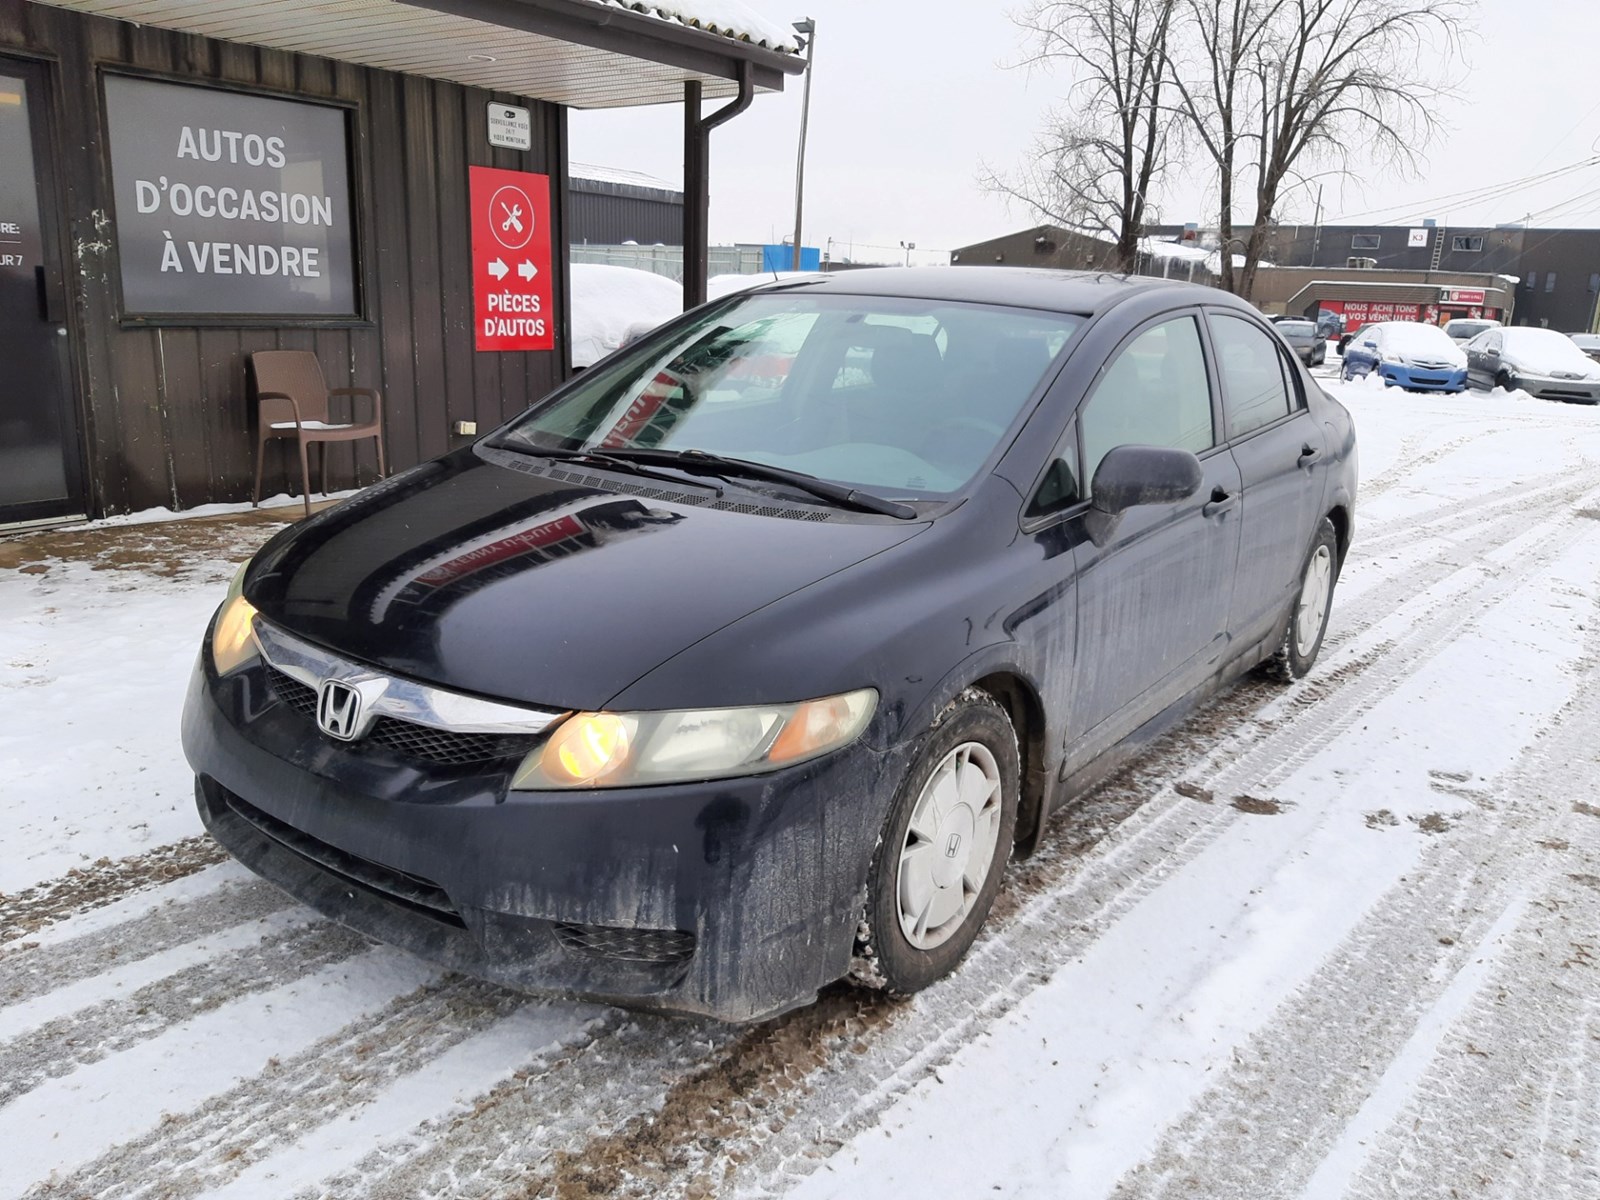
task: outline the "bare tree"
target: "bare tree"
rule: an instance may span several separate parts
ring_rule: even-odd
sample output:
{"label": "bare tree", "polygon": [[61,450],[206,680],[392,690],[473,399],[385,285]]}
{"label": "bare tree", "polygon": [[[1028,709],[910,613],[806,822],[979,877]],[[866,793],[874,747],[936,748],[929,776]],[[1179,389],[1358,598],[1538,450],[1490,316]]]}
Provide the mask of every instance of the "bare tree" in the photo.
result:
{"label": "bare tree", "polygon": [[[1322,164],[1345,173],[1357,162],[1412,169],[1436,129],[1433,107],[1448,88],[1440,73],[1457,58],[1459,31],[1473,7],[1472,0],[1184,0],[1197,51],[1175,65],[1173,85],[1197,142],[1215,164],[1218,175],[1223,286],[1248,298],[1279,205],[1308,168]],[[1235,189],[1242,174],[1250,178],[1254,209],[1247,237],[1235,238]],[[1243,270],[1234,271],[1233,247],[1242,242]]]}
{"label": "bare tree", "polygon": [[1135,268],[1151,188],[1166,164],[1173,110],[1166,92],[1170,87],[1168,41],[1173,16],[1182,0],[1036,0],[1012,17],[1027,35],[1030,64],[1064,64],[1072,75],[1064,106],[1053,113],[1031,156],[1016,175],[1005,178],[989,170],[981,181],[991,190],[1024,202],[1039,216],[1069,228],[1107,236],[1114,243],[1117,266],[1127,272]]}

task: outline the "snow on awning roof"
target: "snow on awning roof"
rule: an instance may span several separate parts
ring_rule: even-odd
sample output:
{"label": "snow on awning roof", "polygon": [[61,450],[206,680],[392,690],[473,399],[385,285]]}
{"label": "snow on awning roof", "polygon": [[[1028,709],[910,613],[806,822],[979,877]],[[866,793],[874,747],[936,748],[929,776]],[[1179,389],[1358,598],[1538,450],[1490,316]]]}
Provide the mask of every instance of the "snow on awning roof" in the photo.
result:
{"label": "snow on awning roof", "polygon": [[805,70],[795,38],[777,24],[758,17],[739,0],[659,0],[658,4],[620,0],[40,0],[54,6],[155,27],[465,84],[580,108],[598,108],[682,102],[684,82],[699,81],[707,98],[735,95],[740,69],[750,71],[756,91],[782,91],[784,76]]}
{"label": "snow on awning roof", "polygon": [[762,18],[739,0],[664,0],[658,3],[647,0],[594,0],[598,3],[651,15],[688,26],[783,53],[798,53],[801,47],[799,39],[791,27]]}

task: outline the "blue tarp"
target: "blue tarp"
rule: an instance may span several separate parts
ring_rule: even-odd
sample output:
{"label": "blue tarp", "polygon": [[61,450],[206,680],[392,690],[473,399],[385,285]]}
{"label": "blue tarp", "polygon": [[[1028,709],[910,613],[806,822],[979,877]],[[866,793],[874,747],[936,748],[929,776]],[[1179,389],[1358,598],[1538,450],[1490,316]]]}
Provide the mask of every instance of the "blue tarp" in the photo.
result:
{"label": "blue tarp", "polygon": [[[793,269],[793,246],[780,244],[776,245],[770,244],[763,246],[762,271],[788,271]],[[800,269],[804,271],[820,271],[820,248],[802,246]]]}

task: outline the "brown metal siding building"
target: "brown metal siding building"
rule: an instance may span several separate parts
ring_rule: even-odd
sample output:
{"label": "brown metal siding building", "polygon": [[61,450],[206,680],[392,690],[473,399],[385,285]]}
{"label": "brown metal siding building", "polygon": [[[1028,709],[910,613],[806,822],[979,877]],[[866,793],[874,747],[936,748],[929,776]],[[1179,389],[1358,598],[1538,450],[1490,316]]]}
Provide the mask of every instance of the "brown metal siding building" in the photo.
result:
{"label": "brown metal siding building", "polygon": [[[566,105],[526,94],[440,78],[432,67],[399,70],[92,15],[76,9],[129,7],[114,0],[63,0],[67,7],[0,0],[0,93],[18,97],[10,136],[31,131],[33,173],[8,162],[12,185],[0,185],[0,208],[37,185],[38,296],[10,287],[11,309],[38,308],[37,338],[0,307],[5,352],[22,345],[34,366],[0,379],[21,418],[8,424],[0,406],[0,473],[48,435],[60,439],[61,478],[34,499],[0,490],[0,525],[71,514],[91,515],[249,499],[254,461],[254,403],[247,391],[246,363],[252,351],[277,348],[314,350],[330,385],[381,388],[391,472],[449,450],[457,420],[490,427],[525,407],[567,375]],[[209,113],[239,98],[291,101],[345,131],[350,278],[345,309],[298,315],[162,311],[132,301],[141,284],[129,266],[132,202],[116,162],[130,138],[108,109],[108,85],[126,78],[188,89],[153,91],[190,109],[203,140]],[[699,119],[700,95],[739,95],[732,108],[799,69],[799,56],[581,0],[462,0],[423,5],[365,0],[364,7],[401,29],[462,29],[447,53],[464,76],[497,70],[468,60],[516,63],[502,78],[538,82],[541,72],[581,91],[558,99],[600,105],[684,101],[687,151],[698,142],[701,165],[710,120]],[[484,352],[475,348],[470,167],[498,167],[549,176],[554,337],[551,350]],[[332,23],[310,25],[310,10],[343,8],[301,0],[265,0],[255,5],[186,6],[199,24],[274,19],[272,38],[337,47],[361,44]],[[490,102],[527,108],[531,116],[527,149],[491,148],[487,130]],[[329,482],[342,488],[376,478],[371,442],[333,449]],[[298,472],[286,479],[276,456],[269,458],[268,490],[298,490]],[[137,194],[139,214],[155,203],[155,166]],[[240,153],[235,127],[201,147]],[[325,161],[306,168],[323,183],[340,172]],[[134,7],[178,11],[184,5],[152,3]],[[183,246],[182,233],[162,229],[167,242]],[[295,296],[320,288],[290,280]]]}

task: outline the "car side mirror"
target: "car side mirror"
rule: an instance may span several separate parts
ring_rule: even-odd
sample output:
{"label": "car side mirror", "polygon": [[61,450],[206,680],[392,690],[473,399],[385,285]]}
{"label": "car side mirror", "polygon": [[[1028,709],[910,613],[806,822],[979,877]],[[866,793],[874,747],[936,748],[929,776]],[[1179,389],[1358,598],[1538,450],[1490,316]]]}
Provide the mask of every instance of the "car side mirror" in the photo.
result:
{"label": "car side mirror", "polygon": [[1101,547],[1109,540],[1125,511],[1134,506],[1173,503],[1188,498],[1198,491],[1203,481],[1202,469],[1197,457],[1188,450],[1144,445],[1122,445],[1108,451],[1097,467],[1090,488],[1091,505],[1086,517],[1086,527],[1094,544]]}

